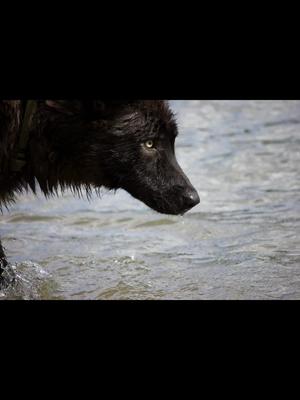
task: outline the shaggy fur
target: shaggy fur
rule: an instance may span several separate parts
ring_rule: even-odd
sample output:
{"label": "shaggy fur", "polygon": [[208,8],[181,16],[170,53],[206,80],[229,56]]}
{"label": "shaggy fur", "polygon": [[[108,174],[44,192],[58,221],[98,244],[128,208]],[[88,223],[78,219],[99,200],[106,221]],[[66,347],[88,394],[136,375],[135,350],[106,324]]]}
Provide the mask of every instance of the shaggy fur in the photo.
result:
{"label": "shaggy fur", "polygon": [[[26,163],[21,171],[12,172],[11,163],[16,151],[24,114],[25,102],[17,101],[0,101],[0,207],[7,206],[15,200],[15,194],[31,189],[35,193],[37,183],[46,196],[57,193],[58,189],[70,188],[79,194],[83,188],[89,197],[93,188],[105,187],[114,190],[122,188],[158,212],[170,214],[182,214],[199,202],[197,193],[179,166],[175,158],[174,145],[177,134],[177,123],[166,101],[112,101],[46,100],[37,102],[37,110],[32,117],[30,125],[30,134],[26,150]],[[1,244],[0,245],[0,274],[6,262]],[[154,147],[146,146],[150,139]]]}

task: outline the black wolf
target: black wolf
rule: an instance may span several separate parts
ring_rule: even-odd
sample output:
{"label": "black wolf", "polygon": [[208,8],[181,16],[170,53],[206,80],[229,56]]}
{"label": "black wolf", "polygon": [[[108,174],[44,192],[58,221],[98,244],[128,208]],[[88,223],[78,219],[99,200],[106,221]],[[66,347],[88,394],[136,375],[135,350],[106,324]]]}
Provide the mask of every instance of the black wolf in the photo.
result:
{"label": "black wolf", "polygon": [[[49,100],[27,101],[0,101],[0,208],[14,201],[15,194],[30,189],[35,192],[37,182],[46,196],[56,193],[59,188],[71,188],[74,192],[84,190],[90,195],[92,189],[103,187],[114,190],[121,188],[153,209],[161,213],[172,214],[183,214],[200,202],[198,194],[176,161],[174,146],[178,131],[175,118],[166,101],[158,100],[111,101],[97,100]],[[0,274],[7,262],[0,242]]]}

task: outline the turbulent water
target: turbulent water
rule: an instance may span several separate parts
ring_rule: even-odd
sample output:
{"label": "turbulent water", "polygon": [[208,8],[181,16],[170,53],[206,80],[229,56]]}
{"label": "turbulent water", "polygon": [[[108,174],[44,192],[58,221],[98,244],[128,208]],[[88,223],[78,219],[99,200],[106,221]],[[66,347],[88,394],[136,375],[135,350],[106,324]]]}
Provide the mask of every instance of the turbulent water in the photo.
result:
{"label": "turbulent water", "polygon": [[201,196],[201,203],[183,217],[165,216],[156,213],[121,190],[115,195],[103,192],[102,200],[94,196],[91,202],[76,198],[68,193],[59,198],[44,199],[42,195],[35,197],[31,195],[22,196],[14,206],[0,217],[0,235],[16,274],[16,285],[0,293],[1,299],[300,299],[300,101],[172,101],[171,105],[177,113],[180,131],[177,143],[177,158]]}

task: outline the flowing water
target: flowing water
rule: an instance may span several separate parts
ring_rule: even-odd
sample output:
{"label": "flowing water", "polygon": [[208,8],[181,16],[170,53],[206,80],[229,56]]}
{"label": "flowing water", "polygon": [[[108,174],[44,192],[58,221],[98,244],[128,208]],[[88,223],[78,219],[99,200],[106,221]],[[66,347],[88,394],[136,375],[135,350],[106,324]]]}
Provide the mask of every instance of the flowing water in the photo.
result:
{"label": "flowing water", "polygon": [[101,200],[95,196],[91,200],[75,198],[69,192],[58,198],[44,199],[42,195],[35,197],[29,194],[20,197],[19,201],[0,217],[0,236],[17,277],[15,286],[0,293],[1,299],[300,299],[300,101],[170,101],[171,105],[178,115],[180,134],[177,141],[177,158],[201,196],[201,203],[183,217],[156,214],[122,190],[114,194],[104,192]]}

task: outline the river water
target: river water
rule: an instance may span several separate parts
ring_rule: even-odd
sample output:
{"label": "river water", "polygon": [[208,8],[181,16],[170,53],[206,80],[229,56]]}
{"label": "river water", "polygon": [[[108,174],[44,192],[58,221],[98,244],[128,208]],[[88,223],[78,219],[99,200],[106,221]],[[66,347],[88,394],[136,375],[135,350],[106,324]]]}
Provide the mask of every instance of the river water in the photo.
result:
{"label": "river water", "polygon": [[183,217],[159,215],[121,190],[115,194],[103,192],[102,198],[93,197],[91,201],[75,198],[69,192],[58,198],[44,199],[42,195],[35,197],[30,194],[21,196],[18,202],[0,217],[0,237],[17,276],[16,286],[0,293],[0,299],[300,299],[300,101],[170,101],[171,105],[177,113],[180,131],[176,148],[179,162],[200,194],[201,203]]}

